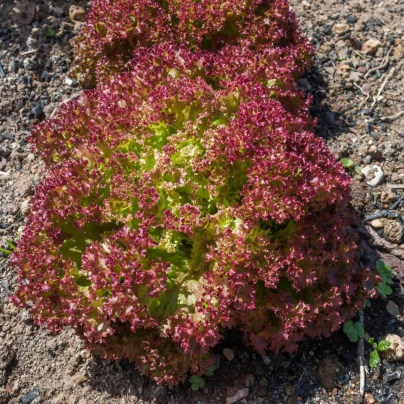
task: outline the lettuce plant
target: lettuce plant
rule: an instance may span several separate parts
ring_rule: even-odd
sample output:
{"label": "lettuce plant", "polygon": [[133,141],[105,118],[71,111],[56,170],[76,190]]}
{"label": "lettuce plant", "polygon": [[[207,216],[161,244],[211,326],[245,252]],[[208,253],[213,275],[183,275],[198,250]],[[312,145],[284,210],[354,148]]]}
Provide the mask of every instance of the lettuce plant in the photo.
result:
{"label": "lettuce plant", "polygon": [[155,44],[168,43],[184,46],[191,50],[205,50],[215,52],[229,45],[240,47],[258,52],[269,48],[284,50],[289,56],[293,56],[302,68],[308,62],[313,52],[312,48],[301,36],[296,23],[294,14],[290,11],[287,0],[206,0],[200,1],[178,0],[94,0],[88,18],[88,23],[73,42],[76,46],[74,71],[79,81],[87,87],[94,87],[97,82],[108,81],[118,73],[128,69],[138,47],[150,47]]}
{"label": "lettuce plant", "polygon": [[[12,299],[16,304],[29,306],[35,321],[57,332],[64,326],[73,327],[93,351],[107,358],[128,358],[158,383],[175,384],[191,374],[205,375],[215,360],[210,351],[220,340],[224,329],[237,328],[246,333],[252,346],[262,355],[267,349],[293,351],[302,338],[327,336],[362,308],[366,299],[374,293],[378,277],[368,269],[358,266],[357,236],[352,227],[355,221],[348,207],[350,179],[323,142],[311,132],[310,100],[298,91],[294,79],[302,74],[310,49],[302,38],[291,47],[276,45],[289,37],[271,32],[274,28],[298,32],[293,19],[284,2],[237,2],[237,13],[230,15],[230,2],[141,2],[121,1],[111,9],[112,2],[97,0],[85,33],[97,31],[106,41],[94,42],[90,34],[83,46],[83,58],[106,59],[117,45],[119,70],[108,76],[99,75],[98,87],[62,106],[58,115],[36,127],[30,139],[47,164],[48,174],[38,187],[26,228],[13,259],[19,273],[19,287]],[[137,45],[124,69],[121,48],[115,43],[118,33],[125,32],[124,40]],[[126,16],[138,25],[144,35],[126,32]],[[206,16],[206,26],[199,27],[194,14]],[[157,27],[173,33],[166,43]],[[207,15],[218,7],[222,12],[215,21]],[[208,32],[216,46],[203,47]],[[234,23],[237,28],[232,36],[224,31]],[[116,65],[108,58],[107,69],[111,73]],[[112,19],[118,9],[122,11],[121,18]],[[257,33],[270,31],[267,39]]]}

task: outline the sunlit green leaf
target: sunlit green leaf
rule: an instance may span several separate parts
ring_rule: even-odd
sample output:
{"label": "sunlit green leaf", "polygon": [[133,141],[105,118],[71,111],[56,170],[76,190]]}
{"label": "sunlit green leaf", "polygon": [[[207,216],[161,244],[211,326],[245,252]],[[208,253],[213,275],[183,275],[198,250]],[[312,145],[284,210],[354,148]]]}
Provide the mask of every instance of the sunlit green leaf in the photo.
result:
{"label": "sunlit green leaf", "polygon": [[378,352],[376,351],[378,350],[375,350],[370,353],[370,358],[369,363],[372,368],[376,368],[380,362],[380,357]]}

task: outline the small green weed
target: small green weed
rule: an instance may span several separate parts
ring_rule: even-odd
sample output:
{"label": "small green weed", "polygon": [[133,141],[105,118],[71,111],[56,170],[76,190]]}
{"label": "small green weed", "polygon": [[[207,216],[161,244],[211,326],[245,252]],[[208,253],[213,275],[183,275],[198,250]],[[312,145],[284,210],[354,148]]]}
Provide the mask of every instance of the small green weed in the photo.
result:
{"label": "small green weed", "polygon": [[0,252],[1,252],[6,255],[12,255],[12,254],[16,248],[16,246],[14,242],[10,240],[6,240],[6,242],[9,246],[10,249],[5,249],[0,247]]}

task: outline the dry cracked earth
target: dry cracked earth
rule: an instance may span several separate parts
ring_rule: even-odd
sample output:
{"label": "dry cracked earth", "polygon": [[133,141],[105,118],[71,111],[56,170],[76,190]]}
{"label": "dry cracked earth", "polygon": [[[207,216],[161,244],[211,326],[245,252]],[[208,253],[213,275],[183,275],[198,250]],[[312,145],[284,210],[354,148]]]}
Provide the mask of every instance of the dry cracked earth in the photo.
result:
{"label": "dry cracked earth", "polygon": [[[338,159],[342,159],[353,177],[352,204],[361,220],[361,253],[364,264],[373,265],[380,258],[393,267],[395,278],[392,296],[376,300],[365,311],[365,330],[377,340],[388,338],[394,342],[393,348],[376,369],[368,368],[365,403],[404,404],[404,71],[404,0],[291,0],[291,6],[296,13],[304,32],[317,48],[316,65],[298,84],[313,97],[312,114],[318,118],[317,134],[324,138]],[[213,378],[207,378],[205,387],[195,392],[186,384],[173,388],[157,386],[134,369],[128,361],[108,362],[91,355],[72,331],[66,330],[56,336],[33,324],[27,312],[11,305],[7,298],[15,286],[15,270],[9,266],[7,256],[0,253],[0,383],[0,403],[192,403],[199,404],[222,403],[262,404],[283,403],[358,403],[360,399],[357,345],[350,342],[341,330],[328,339],[303,342],[296,354],[261,357],[241,344],[238,335],[230,335],[215,349],[222,361]],[[55,113],[60,105],[80,93],[77,83],[69,74],[72,58],[70,39],[75,36],[85,19],[88,2],[79,0],[0,0],[0,247],[7,248],[7,241],[17,239],[23,228],[25,215],[36,186],[44,174],[42,161],[31,151],[27,139],[32,126]],[[368,361],[371,346],[365,343],[365,356]]]}

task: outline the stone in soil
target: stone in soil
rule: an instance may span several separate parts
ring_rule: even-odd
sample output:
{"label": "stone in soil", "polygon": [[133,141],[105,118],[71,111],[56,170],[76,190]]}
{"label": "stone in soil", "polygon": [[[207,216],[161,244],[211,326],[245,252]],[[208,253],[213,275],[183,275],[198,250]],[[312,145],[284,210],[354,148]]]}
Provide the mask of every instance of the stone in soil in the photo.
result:
{"label": "stone in soil", "polygon": [[384,191],[382,192],[380,197],[381,203],[385,204],[386,203],[390,203],[396,200],[396,194],[390,189],[386,191]]}
{"label": "stone in soil", "polygon": [[41,104],[39,103],[37,103],[32,109],[32,114],[38,119],[42,116],[43,112],[43,108]]}
{"label": "stone in soil", "polygon": [[386,351],[382,351],[382,356],[389,362],[400,361],[404,361],[404,338],[400,337],[399,335],[393,334],[388,334],[385,338],[386,341],[390,342],[390,346]]}
{"label": "stone in soil", "polygon": [[361,172],[366,178],[368,180],[367,183],[368,184],[374,187],[381,184],[382,183],[384,179],[384,175],[383,171],[380,166],[376,165],[372,166],[368,165],[361,170]]}
{"label": "stone in soil", "polygon": [[384,228],[384,224],[382,219],[375,219],[371,221],[370,224],[373,228],[378,229],[382,229]]}
{"label": "stone in soil", "polygon": [[404,229],[398,221],[385,219],[383,220],[384,224],[384,233],[387,239],[391,242],[396,244],[400,244],[401,241],[404,233]]}
{"label": "stone in soil", "polygon": [[395,317],[398,317],[400,314],[399,308],[397,304],[391,300],[389,300],[386,307],[387,312],[391,315]]}
{"label": "stone in soil", "polygon": [[228,348],[224,348],[223,351],[223,355],[225,356],[228,361],[232,361],[233,360],[235,355],[233,350]]}
{"label": "stone in soil", "polygon": [[74,378],[74,382],[80,385],[87,381],[88,379],[88,377],[86,375],[80,374],[78,375]]}
{"label": "stone in soil", "polygon": [[398,44],[394,49],[393,54],[393,56],[397,58],[398,59],[403,59],[404,57],[404,46],[402,44]]}
{"label": "stone in soil", "polygon": [[396,256],[392,254],[381,252],[380,254],[381,258],[385,264],[390,265],[394,274],[394,275],[400,282],[404,277],[404,260],[403,260]]}
{"label": "stone in soil", "polygon": [[342,35],[350,31],[351,29],[349,25],[345,23],[337,23],[339,24],[335,24],[332,29],[333,34],[338,35]]}
{"label": "stone in soil", "polygon": [[262,359],[265,365],[270,365],[272,361],[270,357],[266,355],[264,355],[263,354]]}
{"label": "stone in soil", "polygon": [[27,198],[21,203],[20,208],[21,212],[23,216],[27,216],[29,214],[30,210],[30,206],[31,198],[29,198],[31,197]]}
{"label": "stone in soil", "polygon": [[41,396],[37,387],[35,387],[35,388],[24,395],[20,398],[20,400],[22,403],[23,404],[29,404],[37,398]]}
{"label": "stone in soil", "polygon": [[248,396],[249,392],[249,389],[247,388],[243,389],[238,390],[233,396],[227,397],[226,402],[228,404],[232,404],[236,403],[241,400]]}
{"label": "stone in soil", "polygon": [[371,393],[367,392],[365,394],[365,404],[372,404],[376,403],[376,401],[374,397]]}
{"label": "stone in soil", "polygon": [[388,372],[384,374],[384,375],[383,379],[389,383],[391,383],[400,379],[401,373],[399,372]]}
{"label": "stone in soil", "polygon": [[362,47],[362,52],[366,55],[374,55],[377,51],[381,45],[381,42],[377,39],[371,38],[364,43]]}

